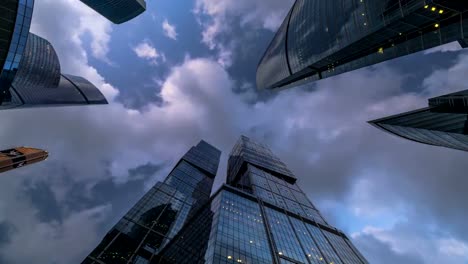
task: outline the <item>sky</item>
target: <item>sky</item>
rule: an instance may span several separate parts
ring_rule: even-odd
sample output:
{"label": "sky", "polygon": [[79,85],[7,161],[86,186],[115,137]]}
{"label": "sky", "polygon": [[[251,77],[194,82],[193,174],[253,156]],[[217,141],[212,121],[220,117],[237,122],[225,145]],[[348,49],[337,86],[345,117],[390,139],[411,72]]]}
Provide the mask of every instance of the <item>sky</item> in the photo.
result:
{"label": "sky", "polygon": [[367,124],[369,120],[426,106],[428,98],[464,89],[468,72],[468,53],[454,43],[281,92],[258,91],[255,87],[255,71],[257,63],[292,4],[292,0],[214,0],[172,1],[150,0],[144,14],[125,24],[113,25],[77,0],[36,0],[31,31],[49,40],[57,51],[63,72],[86,77],[104,93],[111,104],[102,106],[25,109],[1,111],[0,144],[4,149],[23,145],[46,149],[50,156],[47,161],[0,174],[0,264],[34,263],[57,264],[79,263],[100,241],[103,236],[134,203],[156,182],[163,179],[183,154],[202,139],[222,150],[223,154],[214,190],[225,181],[227,155],[241,134],[269,145],[297,176],[299,184],[330,223],[346,232],[370,263],[455,263],[468,263],[467,192],[468,158],[464,152],[414,143],[387,134]]}

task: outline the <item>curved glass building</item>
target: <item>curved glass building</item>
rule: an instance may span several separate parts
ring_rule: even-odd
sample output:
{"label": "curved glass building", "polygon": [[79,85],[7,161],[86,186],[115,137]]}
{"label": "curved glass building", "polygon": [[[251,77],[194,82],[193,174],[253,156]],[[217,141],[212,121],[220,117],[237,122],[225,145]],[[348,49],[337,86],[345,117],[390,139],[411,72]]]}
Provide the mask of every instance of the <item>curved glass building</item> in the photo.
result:
{"label": "curved glass building", "polygon": [[468,90],[467,90],[429,99],[429,107],[387,117],[368,122],[378,128],[384,131],[403,138],[420,143],[466,151],[468,151]]}
{"label": "curved glass building", "polygon": [[257,87],[265,89],[285,88],[316,80],[325,78],[356,69],[458,40],[462,47],[467,47],[468,31],[468,1],[432,0],[329,0],[325,1],[315,0],[296,0],[259,63],[257,70]]}
{"label": "curved glass building", "polygon": [[0,3],[0,61],[1,65],[0,82],[0,110],[22,107],[55,106],[99,104],[107,104],[107,100],[99,90],[88,81],[80,77],[62,74],[59,59],[52,45],[47,40],[29,32],[33,10],[34,0],[5,0]]}
{"label": "curved glass building", "polygon": [[128,21],[136,17],[142,13],[146,10],[146,4],[145,0],[80,0],[84,3],[106,18],[112,22],[116,24],[120,24]]}

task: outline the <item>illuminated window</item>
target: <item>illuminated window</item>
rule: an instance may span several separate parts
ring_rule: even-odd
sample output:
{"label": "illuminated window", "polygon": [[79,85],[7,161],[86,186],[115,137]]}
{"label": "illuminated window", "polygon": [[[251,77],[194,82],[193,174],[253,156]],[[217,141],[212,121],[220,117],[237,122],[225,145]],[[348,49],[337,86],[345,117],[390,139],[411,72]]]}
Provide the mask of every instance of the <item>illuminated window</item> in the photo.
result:
{"label": "illuminated window", "polygon": [[444,12],[445,11],[441,9],[440,11],[439,9],[439,14],[443,14]]}
{"label": "illuminated window", "polygon": [[432,7],[431,10],[432,11],[436,11],[436,7]]}

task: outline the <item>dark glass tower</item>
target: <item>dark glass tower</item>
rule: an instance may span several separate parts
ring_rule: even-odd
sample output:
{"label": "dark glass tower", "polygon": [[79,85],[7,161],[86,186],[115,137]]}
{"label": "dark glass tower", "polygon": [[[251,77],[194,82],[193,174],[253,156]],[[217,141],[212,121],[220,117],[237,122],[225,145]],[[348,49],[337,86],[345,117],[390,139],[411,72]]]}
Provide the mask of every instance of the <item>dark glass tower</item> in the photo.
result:
{"label": "dark glass tower", "polygon": [[256,143],[243,136],[239,140],[230,154],[228,165],[228,182],[212,196],[211,200],[194,215],[181,230],[158,255],[156,260],[150,263],[190,264],[195,263],[211,263],[284,264],[304,263],[311,264],[363,264],[368,263],[343,232],[329,225],[297,185],[295,177],[279,159],[264,145]]}
{"label": "dark glass tower", "polygon": [[62,74],[60,70],[60,63],[57,55],[52,45],[46,40],[29,32],[34,0],[5,0],[0,3],[0,65],[0,110],[14,108],[46,106],[85,105],[90,104],[107,104],[107,100],[97,88],[88,81],[80,77]]}
{"label": "dark glass tower", "polygon": [[429,99],[429,107],[408,112],[375,120],[368,122],[372,125],[394,135],[396,135],[406,139],[425,144],[450,148],[466,151],[468,151],[468,90],[463,91]]}
{"label": "dark glass tower", "polygon": [[142,13],[146,10],[146,4],[145,0],[80,0],[84,3],[106,18],[112,22],[116,24],[120,24],[128,21],[134,18]]}
{"label": "dark glass tower", "polygon": [[438,0],[329,0],[325,1],[317,0],[297,0],[286,17],[262,58],[257,69],[257,87],[267,89],[285,88],[298,85],[307,82],[325,78],[356,69],[458,40],[462,47],[468,47],[468,1]]}
{"label": "dark glass tower", "polygon": [[221,152],[203,140],[196,146],[191,148],[177,164],[163,182],[159,182],[146,193],[135,205],[107,234],[102,241],[96,248],[82,263],[110,264],[129,263],[148,263],[155,260],[155,256],[178,232],[187,221],[187,219],[192,218],[195,212],[208,202],[215,175],[217,171]]}

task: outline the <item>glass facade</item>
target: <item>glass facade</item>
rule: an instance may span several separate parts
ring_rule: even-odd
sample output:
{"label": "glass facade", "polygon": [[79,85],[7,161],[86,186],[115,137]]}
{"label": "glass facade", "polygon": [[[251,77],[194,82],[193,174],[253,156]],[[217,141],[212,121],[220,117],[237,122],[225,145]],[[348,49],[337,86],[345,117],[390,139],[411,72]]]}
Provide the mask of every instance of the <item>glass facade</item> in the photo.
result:
{"label": "glass facade", "polygon": [[351,0],[329,0],[325,1],[313,0],[297,0],[288,14],[261,60],[257,69],[257,87],[267,89],[284,88],[294,86],[306,82],[325,78],[356,69],[437,46],[454,41],[458,41],[463,45],[468,32],[468,3],[464,1],[426,0],[385,0],[373,1]]}
{"label": "glass facade", "polygon": [[228,163],[228,183],[215,193],[209,202],[195,214],[160,254],[153,263],[177,264],[182,263],[250,263],[265,263],[358,264],[368,263],[365,259],[355,248],[346,236],[339,230],[327,224],[319,212],[295,183],[295,177],[287,168],[265,145],[254,142],[246,137],[242,136],[231,152]]}
{"label": "glass facade", "polygon": [[429,107],[376,120],[370,121],[371,124],[390,133],[416,142],[466,151],[468,151],[468,90],[429,99]]}
{"label": "glass facade", "polygon": [[107,104],[105,97],[96,87],[84,78],[71,75],[61,74],[59,59],[52,45],[47,40],[29,32],[33,10],[34,0],[4,0],[0,5],[0,61],[2,66],[0,77],[0,110],[16,108],[23,108],[43,106],[55,106],[101,104]]}
{"label": "glass facade", "polygon": [[[234,175],[214,194],[208,199],[219,159],[219,151],[205,143],[190,150],[178,164],[164,182],[158,184],[142,198],[106,236],[102,242],[83,263],[104,263],[223,264],[239,263],[252,264],[288,263],[299,264],[368,264],[365,259],[341,231],[327,224],[318,211],[292,179],[293,175],[287,168],[265,145],[257,143],[244,136],[239,139],[231,153],[228,164],[228,176],[235,170],[239,176]],[[255,149],[255,154],[244,149]],[[265,156],[254,159],[252,155]]]}
{"label": "glass facade", "polygon": [[[219,161],[221,152],[202,140],[198,145],[189,150],[192,160],[182,158],[163,182],[159,182],[143,196],[107,234],[102,241],[96,248],[82,263],[107,263],[111,264],[126,263],[150,263],[164,246],[173,238],[187,221],[187,219],[192,218],[195,211],[199,211],[209,200],[211,189]],[[207,166],[213,169],[214,173],[208,173],[203,169]],[[199,158],[210,165],[195,162]]]}
{"label": "glass facade", "polygon": [[116,24],[120,24],[128,21],[134,18],[142,13],[146,10],[146,4],[145,0],[113,0],[111,1],[107,0],[80,0],[84,3],[106,18],[112,22]]}
{"label": "glass facade", "polygon": [[48,157],[48,153],[44,150],[26,147],[20,147],[16,148],[3,150],[0,150],[0,173],[15,169],[23,166],[28,165],[39,162],[44,160]]}
{"label": "glass facade", "polygon": [[10,86],[13,81],[18,70],[19,65],[26,47],[33,10],[34,0],[4,0],[0,5],[0,34],[1,39],[0,46],[0,60],[1,64],[0,75],[0,104],[5,100],[11,99],[12,96],[9,90]]}

